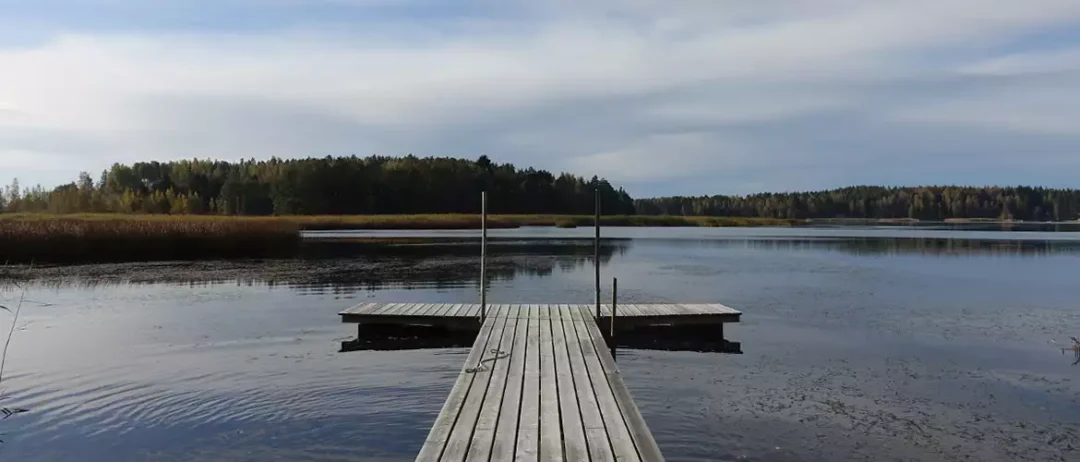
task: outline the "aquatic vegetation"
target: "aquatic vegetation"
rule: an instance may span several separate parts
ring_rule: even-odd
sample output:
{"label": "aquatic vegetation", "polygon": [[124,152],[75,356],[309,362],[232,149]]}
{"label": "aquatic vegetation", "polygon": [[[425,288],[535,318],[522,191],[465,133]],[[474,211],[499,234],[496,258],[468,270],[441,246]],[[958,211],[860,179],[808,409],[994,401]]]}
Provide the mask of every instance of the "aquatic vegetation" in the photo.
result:
{"label": "aquatic vegetation", "polygon": [[[19,302],[14,309],[8,307],[4,305],[0,305],[0,310],[6,311],[12,315],[9,331],[5,340],[2,351],[0,351],[0,386],[3,386],[3,377],[8,351],[18,320],[25,298],[25,289],[20,287],[21,291]],[[5,407],[0,407],[0,413],[3,417],[0,420],[5,420],[15,415],[28,412],[28,409]],[[4,391],[0,387],[0,400],[4,399]],[[0,443],[4,443],[1,439]]]}
{"label": "aquatic vegetation", "polygon": [[1074,354],[1076,360],[1072,365],[1076,365],[1080,364],[1080,340],[1076,337],[1069,337],[1074,343],[1070,346],[1062,349],[1063,354],[1070,351]]}

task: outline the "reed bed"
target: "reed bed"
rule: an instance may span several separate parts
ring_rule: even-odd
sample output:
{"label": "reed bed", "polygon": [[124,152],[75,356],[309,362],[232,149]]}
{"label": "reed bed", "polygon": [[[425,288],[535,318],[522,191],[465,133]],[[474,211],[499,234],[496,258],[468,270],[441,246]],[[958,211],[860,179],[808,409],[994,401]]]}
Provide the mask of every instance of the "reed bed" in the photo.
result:
{"label": "reed bed", "polygon": [[103,218],[33,217],[29,218],[0,220],[0,259],[11,262],[25,262],[70,263],[172,260],[188,260],[216,258],[251,257],[255,258],[291,255],[300,243],[299,227],[290,221],[256,220],[192,219],[188,217],[123,217],[111,219]]}
{"label": "reed bed", "polygon": [[[270,218],[292,221],[303,229],[314,230],[372,229],[479,229],[481,224],[480,216],[475,215],[453,214],[428,214],[421,215],[318,216],[282,217]],[[761,218],[617,215],[601,217],[601,226],[654,227],[723,227],[746,226],[789,226],[797,224],[797,220]],[[573,228],[593,225],[594,217],[575,215],[489,215],[488,228],[514,228],[526,226]]]}
{"label": "reed bed", "polygon": [[[295,255],[301,241],[300,230],[395,229],[479,229],[480,216],[460,214],[329,216],[233,217],[226,216],[81,214],[75,215],[9,214],[0,216],[0,261],[63,263],[180,260],[223,258],[263,258]],[[724,217],[629,216],[603,216],[600,222],[604,226],[703,226],[712,227],[735,226],[786,226],[796,224],[794,220]],[[566,228],[593,225],[594,217],[566,215],[491,215],[488,221],[489,228],[513,228],[525,226],[556,226]]]}

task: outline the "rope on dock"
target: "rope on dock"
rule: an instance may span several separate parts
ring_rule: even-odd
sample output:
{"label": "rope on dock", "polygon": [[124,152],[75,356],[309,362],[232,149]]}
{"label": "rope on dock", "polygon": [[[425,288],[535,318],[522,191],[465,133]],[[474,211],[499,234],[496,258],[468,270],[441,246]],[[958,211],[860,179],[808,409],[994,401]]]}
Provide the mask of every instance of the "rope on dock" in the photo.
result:
{"label": "rope on dock", "polygon": [[488,352],[491,353],[495,355],[495,356],[479,361],[476,367],[464,369],[466,373],[474,373],[484,371],[488,368],[482,363],[496,361],[500,359],[504,359],[510,356],[510,354],[497,348],[493,348]]}

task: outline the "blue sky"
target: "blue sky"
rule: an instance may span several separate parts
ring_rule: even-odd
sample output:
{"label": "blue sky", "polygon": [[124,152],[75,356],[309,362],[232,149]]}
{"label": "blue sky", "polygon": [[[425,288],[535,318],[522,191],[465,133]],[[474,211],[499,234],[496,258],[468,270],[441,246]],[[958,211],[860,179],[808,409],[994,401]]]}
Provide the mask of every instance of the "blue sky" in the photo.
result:
{"label": "blue sky", "polygon": [[419,0],[0,0],[0,177],[52,186],[73,180],[80,171],[98,172],[115,162],[201,157],[223,159],[383,154],[490,156],[499,161],[610,178],[637,196],[803,190],[862,184],[1029,184],[1080,187],[1080,1],[912,0],[903,2],[864,0],[470,0],[462,2]]}

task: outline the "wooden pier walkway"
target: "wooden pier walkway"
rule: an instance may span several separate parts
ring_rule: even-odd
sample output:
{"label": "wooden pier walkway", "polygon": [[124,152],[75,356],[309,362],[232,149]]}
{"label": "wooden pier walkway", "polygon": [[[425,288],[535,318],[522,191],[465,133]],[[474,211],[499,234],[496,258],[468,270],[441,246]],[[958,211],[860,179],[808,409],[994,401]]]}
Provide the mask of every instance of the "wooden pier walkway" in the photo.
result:
{"label": "wooden pier walkway", "polygon": [[[595,305],[488,305],[482,325],[479,317],[480,305],[391,303],[387,304],[364,304],[340,313],[343,322],[479,326],[479,333],[460,374],[416,460],[421,461],[660,461],[664,458],[623,381],[595,318]],[[638,323],[711,323],[738,322],[740,313],[722,305],[629,305],[616,306],[616,327]],[[610,305],[602,306],[600,324],[610,321]]]}

